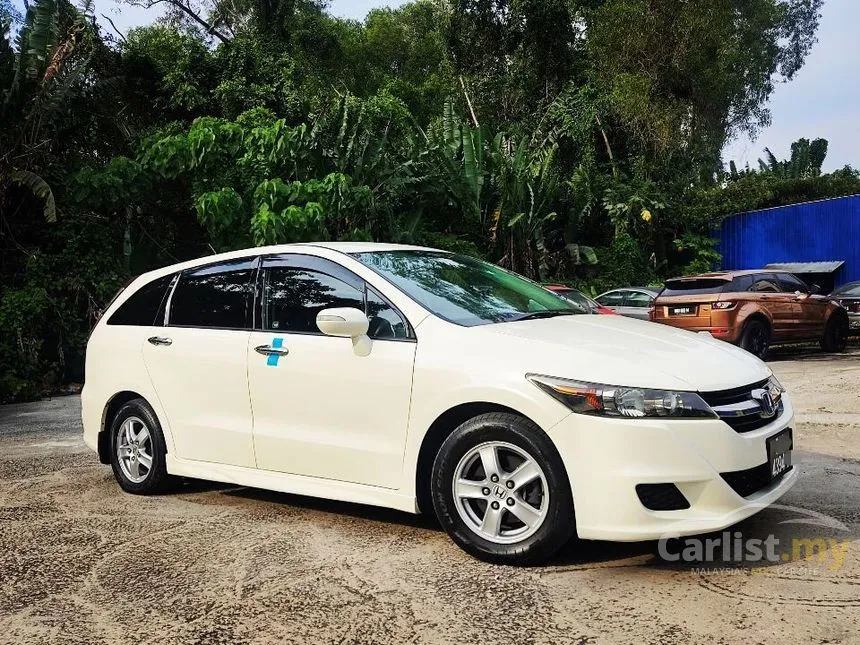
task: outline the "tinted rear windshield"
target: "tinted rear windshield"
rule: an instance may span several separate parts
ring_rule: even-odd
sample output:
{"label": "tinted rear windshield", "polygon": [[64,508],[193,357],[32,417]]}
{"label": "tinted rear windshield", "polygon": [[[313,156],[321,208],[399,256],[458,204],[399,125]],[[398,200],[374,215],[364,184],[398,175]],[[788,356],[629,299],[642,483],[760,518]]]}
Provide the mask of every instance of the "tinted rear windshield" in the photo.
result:
{"label": "tinted rear windshield", "polygon": [[704,278],[698,279],[670,280],[665,282],[665,287],[660,295],[661,297],[703,294],[710,293],[719,293],[725,290],[733,282],[722,279]]}

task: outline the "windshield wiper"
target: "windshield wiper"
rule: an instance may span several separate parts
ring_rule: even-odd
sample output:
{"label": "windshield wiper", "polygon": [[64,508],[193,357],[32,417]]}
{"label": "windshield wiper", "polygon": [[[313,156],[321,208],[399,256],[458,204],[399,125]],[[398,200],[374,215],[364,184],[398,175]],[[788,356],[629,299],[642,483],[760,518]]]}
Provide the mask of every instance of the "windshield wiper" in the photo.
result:
{"label": "windshield wiper", "polygon": [[568,315],[576,315],[577,312],[570,310],[545,310],[541,311],[532,312],[507,319],[506,322],[515,322],[527,320],[546,318]]}

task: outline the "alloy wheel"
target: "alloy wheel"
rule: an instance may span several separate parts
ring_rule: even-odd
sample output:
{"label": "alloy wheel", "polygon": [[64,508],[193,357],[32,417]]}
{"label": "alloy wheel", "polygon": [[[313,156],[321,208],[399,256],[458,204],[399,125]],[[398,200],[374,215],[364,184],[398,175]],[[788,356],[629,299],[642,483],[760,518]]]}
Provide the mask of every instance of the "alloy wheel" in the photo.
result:
{"label": "alloy wheel", "polygon": [[480,444],[469,450],[459,462],[454,472],[452,491],[458,513],[470,530],[485,540],[501,544],[515,543],[526,539],[538,530],[546,518],[549,505],[549,491],[546,477],[543,470],[535,459],[521,448],[506,442],[493,441]]}
{"label": "alloy wheel", "polygon": [[117,460],[123,475],[134,483],[140,483],[144,481],[152,470],[153,458],[154,453],[152,435],[147,426],[139,417],[131,416],[124,421],[117,432],[116,444]]}

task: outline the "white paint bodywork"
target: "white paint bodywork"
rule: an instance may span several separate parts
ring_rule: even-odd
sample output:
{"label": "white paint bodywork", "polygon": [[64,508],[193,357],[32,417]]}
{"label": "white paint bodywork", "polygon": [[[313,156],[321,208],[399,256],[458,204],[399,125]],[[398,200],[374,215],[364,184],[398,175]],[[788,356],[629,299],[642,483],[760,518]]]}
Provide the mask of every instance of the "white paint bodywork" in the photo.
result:
{"label": "white paint bodywork", "polygon": [[[531,419],[549,435],[565,463],[574,498],[579,537],[618,540],[652,539],[671,531],[681,535],[724,528],[776,500],[795,482],[796,469],[771,488],[749,499],[740,498],[718,474],[753,467],[766,461],[765,439],[793,423],[793,411],[787,395],[783,413],[763,429],[740,435],[720,420],[624,420],[575,415],[524,377],[532,373],[607,384],[709,392],[750,384],[771,376],[767,365],[742,350],[706,336],[618,316],[581,315],[469,327],[458,326],[435,316],[347,253],[418,247],[354,243],[270,246],[208,257],[157,270],[140,277],[113,303],[95,329],[88,345],[83,403],[84,441],[96,451],[106,408],[117,392],[135,392],[152,404],[162,426],[168,450],[167,467],[171,474],[375,505],[416,512],[416,468],[423,439],[436,418],[459,404],[488,403],[507,407]],[[358,355],[350,338],[270,332],[106,325],[105,320],[144,282],[185,269],[235,258],[284,253],[306,254],[334,260],[368,282],[408,318],[418,342],[374,340],[367,356]],[[649,511],[637,500],[635,484],[675,482],[692,504],[689,510],[666,512]],[[280,336],[290,353],[273,368],[253,348],[270,342]],[[154,335],[171,337],[171,346],[151,346],[145,339]]]}

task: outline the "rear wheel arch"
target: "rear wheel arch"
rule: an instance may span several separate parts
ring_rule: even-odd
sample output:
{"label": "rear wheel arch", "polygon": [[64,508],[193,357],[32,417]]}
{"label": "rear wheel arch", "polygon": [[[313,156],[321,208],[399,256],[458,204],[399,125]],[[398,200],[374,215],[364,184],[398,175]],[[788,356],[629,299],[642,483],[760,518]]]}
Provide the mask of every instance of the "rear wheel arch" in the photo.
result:
{"label": "rear wheel arch", "polygon": [[751,321],[757,321],[765,325],[767,330],[772,334],[773,332],[773,323],[771,318],[767,314],[760,310],[755,310],[744,318],[741,327],[740,333],[738,339],[740,340]]}
{"label": "rear wheel arch", "polygon": [[[415,477],[415,487],[418,509],[423,514],[434,514],[430,487],[434,460],[445,440],[464,422],[484,414],[497,412],[511,414],[527,420],[547,435],[548,440],[555,450],[562,465],[563,462],[551,437],[529,416],[508,406],[484,401],[458,404],[439,415],[429,427],[422,440],[417,459]],[[570,482],[566,469],[563,475],[565,481]]]}
{"label": "rear wheel arch", "polygon": [[98,436],[98,451],[99,459],[102,464],[106,464],[110,463],[111,446],[110,443],[110,432],[114,419],[121,408],[127,403],[135,399],[142,399],[152,407],[151,403],[147,397],[137,392],[129,390],[126,390],[115,393],[104,407],[101,423]]}

